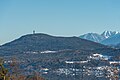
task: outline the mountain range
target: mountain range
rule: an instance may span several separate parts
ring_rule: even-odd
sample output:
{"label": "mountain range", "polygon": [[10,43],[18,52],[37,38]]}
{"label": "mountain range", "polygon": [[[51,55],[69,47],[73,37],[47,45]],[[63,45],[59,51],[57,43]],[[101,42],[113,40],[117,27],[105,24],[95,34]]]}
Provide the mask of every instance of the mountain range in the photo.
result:
{"label": "mountain range", "polygon": [[[63,73],[61,78],[61,75],[56,75],[55,70],[62,68],[64,69],[65,67],[65,71],[73,68],[74,69],[81,69],[79,70],[80,72],[83,67],[83,65],[87,67],[87,70],[89,66],[90,67],[102,66],[108,64],[108,61],[90,60],[92,59],[88,57],[92,56],[95,53],[103,54],[104,55],[111,56],[116,57],[114,56],[119,56],[120,54],[119,55],[120,50],[112,48],[109,47],[102,44],[97,43],[89,40],[78,38],[80,37],[64,37],[54,36],[46,34],[40,33],[33,33],[35,34],[30,34],[24,35],[19,38],[12,41],[1,46],[0,47],[0,55],[3,59],[3,56],[6,60],[11,61],[12,57],[13,59],[17,58],[22,69],[24,69],[25,73],[29,70],[30,72],[33,71],[41,71],[42,74],[43,70],[42,71],[38,69],[41,68],[48,69],[48,74],[43,74],[44,76],[48,78],[48,80],[74,80],[72,79],[79,80],[81,79],[79,75],[77,79],[73,78],[69,79]],[[66,61],[72,61],[72,63],[68,64],[67,65]],[[74,65],[74,61],[78,63],[79,62],[79,65]],[[87,61],[87,63],[80,63],[82,61]],[[54,78],[57,77],[59,77],[58,78]],[[57,79],[59,78],[60,76],[60,79]],[[81,76],[81,71],[80,74]],[[84,79],[87,80],[89,79]],[[9,62],[8,64],[10,64]],[[63,78],[65,77],[65,79]],[[93,80],[92,78],[91,80]],[[74,70],[73,71],[74,73]],[[91,79],[91,76],[90,77]],[[52,79],[51,78],[52,76]]]}
{"label": "mountain range", "polygon": [[[88,40],[77,37],[66,37],[54,36],[42,33],[37,33],[33,34],[29,34],[21,36],[21,37],[10,42],[0,46],[0,56],[11,56],[13,55],[18,56],[22,56],[28,53],[34,53],[32,54],[41,53],[68,53],[72,51],[74,53],[84,52],[82,53],[85,54],[89,52],[90,53],[99,53],[105,55],[113,55],[111,56],[119,55],[119,52],[120,50],[115,48],[112,48],[108,46],[98,43]],[[117,47],[120,47],[118,44]]]}
{"label": "mountain range", "polygon": [[106,45],[116,45],[120,43],[120,33],[116,31],[105,31],[101,34],[95,33],[88,33],[80,36],[80,38],[85,39],[99,43]]}
{"label": "mountain range", "polygon": [[[17,59],[17,60],[21,66],[20,66],[25,73],[26,75],[26,72],[37,71],[48,80],[74,80],[72,79],[78,80],[80,80],[83,78],[79,76],[82,74],[81,70],[85,69],[85,67],[87,71],[88,68],[93,69],[96,67],[96,68],[99,66],[106,66],[110,65],[108,64],[109,62],[105,60],[96,60],[91,58],[92,55],[98,53],[96,54],[101,54],[106,56],[107,57],[111,56],[110,60],[119,60],[120,53],[119,55],[120,49],[112,48],[99,43],[77,37],[66,37],[54,36],[42,33],[35,33],[33,34],[29,34],[21,36],[21,37],[10,42],[0,46],[0,56],[3,58],[5,58],[5,60],[11,62],[12,58],[13,60]],[[80,75],[77,75],[77,78],[78,79],[74,79],[76,78],[76,76],[71,75],[67,75],[67,77],[63,74],[59,74],[55,73],[55,71],[58,72],[58,70],[62,71],[63,72],[64,69],[67,70],[67,73],[69,70],[71,74],[76,73],[74,69],[76,69],[78,70]],[[96,37],[96,38],[100,38],[101,40],[109,37],[110,39],[110,35],[104,33],[100,35],[103,37]],[[93,78],[91,78],[91,75],[84,79],[85,80],[94,80],[94,78],[96,79],[93,75],[93,71],[92,74]],[[94,36],[101,36],[98,34],[94,33],[93,37]],[[65,62],[69,61],[68,62],[70,61],[70,64]],[[42,69],[49,69],[44,71]],[[47,72],[47,74],[44,74],[44,72]],[[74,65],[74,62],[77,62],[77,64],[75,63]],[[92,32],[91,34],[88,34],[91,36]],[[59,69],[63,69],[63,70],[61,70]],[[102,36],[103,35],[104,35],[104,37]],[[10,64],[9,62],[8,65]],[[84,69],[83,67],[84,64]],[[93,39],[95,39],[94,37]],[[87,60],[87,64],[86,62]],[[70,78],[68,77],[70,76]],[[99,78],[101,79],[101,77]],[[105,78],[104,80],[106,80]],[[83,63],[84,62],[86,63]],[[86,74],[85,75],[86,77]],[[103,80],[103,77],[102,79]]]}

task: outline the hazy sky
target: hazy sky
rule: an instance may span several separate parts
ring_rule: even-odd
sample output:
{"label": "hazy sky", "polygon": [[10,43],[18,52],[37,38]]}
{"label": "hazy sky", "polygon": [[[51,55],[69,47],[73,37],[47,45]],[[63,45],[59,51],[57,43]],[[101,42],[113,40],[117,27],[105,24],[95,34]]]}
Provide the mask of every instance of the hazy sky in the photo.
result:
{"label": "hazy sky", "polygon": [[96,32],[100,33],[104,31],[105,30],[110,30],[115,31],[113,30],[119,31],[120,29],[120,0],[0,0],[0,44],[2,44],[8,42],[17,38],[25,34],[32,33],[32,30],[36,30],[36,32],[52,34],[52,35],[67,36],[78,36],[85,33],[92,32]]}

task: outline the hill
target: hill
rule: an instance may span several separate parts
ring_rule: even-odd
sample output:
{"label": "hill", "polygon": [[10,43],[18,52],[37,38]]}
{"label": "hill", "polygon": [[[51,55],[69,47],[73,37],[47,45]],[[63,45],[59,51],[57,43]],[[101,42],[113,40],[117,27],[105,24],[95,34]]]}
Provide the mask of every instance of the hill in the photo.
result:
{"label": "hill", "polygon": [[36,33],[38,34],[28,34],[21,37],[11,42],[5,44],[0,47],[0,53],[12,54],[15,53],[13,54],[18,53],[22,53],[28,51],[47,51],[47,50],[51,51],[66,50],[70,49],[71,50],[92,50],[106,47],[104,45],[100,44],[90,41],[76,37],[59,37],[53,36],[46,34],[40,33]]}

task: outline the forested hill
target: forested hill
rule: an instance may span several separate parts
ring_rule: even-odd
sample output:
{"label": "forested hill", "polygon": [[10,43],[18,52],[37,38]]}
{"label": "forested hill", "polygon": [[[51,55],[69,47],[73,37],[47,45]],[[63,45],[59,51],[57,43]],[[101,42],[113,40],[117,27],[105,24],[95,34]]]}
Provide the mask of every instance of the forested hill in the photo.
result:
{"label": "forested hill", "polygon": [[[5,44],[0,47],[0,51],[3,53],[10,53],[14,52],[19,53],[17,52],[32,51],[39,51],[52,50],[50,51],[64,50],[68,49],[75,50],[90,50],[102,48],[106,47],[107,46],[90,41],[76,37],[61,37],[53,36],[46,34],[41,33],[37,33],[35,34],[28,34],[21,37],[11,42]],[[5,52],[2,52],[3,51]]]}

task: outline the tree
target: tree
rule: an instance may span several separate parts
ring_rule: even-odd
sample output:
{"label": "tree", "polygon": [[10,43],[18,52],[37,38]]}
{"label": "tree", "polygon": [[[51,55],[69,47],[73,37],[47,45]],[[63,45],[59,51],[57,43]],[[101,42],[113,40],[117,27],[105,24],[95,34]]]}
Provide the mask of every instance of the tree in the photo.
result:
{"label": "tree", "polygon": [[7,77],[8,69],[6,69],[3,65],[3,60],[4,59],[0,58],[0,80],[10,80],[8,76]]}

